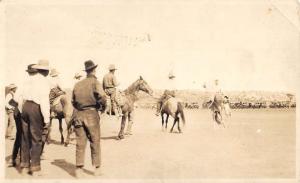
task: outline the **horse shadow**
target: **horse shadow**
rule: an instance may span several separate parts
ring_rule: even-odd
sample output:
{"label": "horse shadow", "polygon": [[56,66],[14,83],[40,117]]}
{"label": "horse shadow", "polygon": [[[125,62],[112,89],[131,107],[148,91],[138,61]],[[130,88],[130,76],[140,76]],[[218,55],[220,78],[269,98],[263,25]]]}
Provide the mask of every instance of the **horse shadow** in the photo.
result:
{"label": "horse shadow", "polygon": [[[56,166],[62,169],[67,172],[71,176],[76,178],[76,172],[75,174],[76,166],[74,164],[70,163],[63,159],[55,159],[51,164]],[[89,171],[90,170],[83,169],[86,174],[93,175],[93,172]]]}
{"label": "horse shadow", "polygon": [[49,139],[49,144],[58,145],[64,145],[60,143],[62,142],[52,139],[50,141]]}
{"label": "horse shadow", "polygon": [[8,155],[10,156],[6,156],[5,159],[6,163],[7,163],[12,159],[12,155]]}
{"label": "horse shadow", "polygon": [[8,168],[14,168],[19,172],[17,173],[21,173],[21,167],[19,166],[20,164],[20,160],[17,159],[17,166],[13,166],[13,165],[9,163],[12,158],[12,155],[7,156],[5,158],[6,164],[8,164]]}
{"label": "horse shadow", "polygon": [[116,136],[110,136],[106,137],[101,137],[101,140],[117,140],[118,137]]}

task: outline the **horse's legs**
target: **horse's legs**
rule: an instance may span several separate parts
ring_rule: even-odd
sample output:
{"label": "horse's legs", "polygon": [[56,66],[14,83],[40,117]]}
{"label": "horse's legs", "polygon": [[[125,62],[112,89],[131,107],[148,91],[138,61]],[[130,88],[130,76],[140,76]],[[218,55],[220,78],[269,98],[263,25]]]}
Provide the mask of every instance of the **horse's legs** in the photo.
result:
{"label": "horse's legs", "polygon": [[169,118],[169,114],[167,114],[165,125],[165,130],[167,130],[167,126]]}
{"label": "horse's legs", "polygon": [[162,131],[164,131],[164,115],[165,114],[161,113],[162,125]]}
{"label": "horse's legs", "polygon": [[59,122],[59,129],[61,136],[61,144],[64,144],[64,140],[63,131],[62,124],[62,120],[60,117]]}
{"label": "horse's legs", "polygon": [[179,133],[182,133],[180,126],[180,118],[178,116],[178,112],[176,115],[177,120],[177,124]]}
{"label": "horse's legs", "polygon": [[170,132],[171,134],[173,131],[173,129],[177,121],[176,115],[174,118],[174,121],[171,129]]}
{"label": "horse's legs", "polygon": [[121,127],[120,131],[118,135],[118,140],[123,139],[124,139],[124,131],[125,125],[127,118],[128,113],[126,113],[126,114],[122,116],[121,123]]}
{"label": "horse's legs", "polygon": [[132,131],[133,119],[134,115],[133,111],[129,113],[128,114],[128,124],[126,132],[126,135],[132,135]]}
{"label": "horse's legs", "polygon": [[52,123],[52,119],[54,118],[50,118],[49,127],[48,132],[48,136],[46,140],[46,143],[49,144],[51,143],[51,133]]}
{"label": "horse's legs", "polygon": [[71,124],[68,123],[71,123],[71,117],[65,117],[66,127],[67,125],[66,133],[67,131],[66,137],[65,146],[69,146],[68,145],[70,141],[70,136],[72,132],[73,129],[72,128]]}

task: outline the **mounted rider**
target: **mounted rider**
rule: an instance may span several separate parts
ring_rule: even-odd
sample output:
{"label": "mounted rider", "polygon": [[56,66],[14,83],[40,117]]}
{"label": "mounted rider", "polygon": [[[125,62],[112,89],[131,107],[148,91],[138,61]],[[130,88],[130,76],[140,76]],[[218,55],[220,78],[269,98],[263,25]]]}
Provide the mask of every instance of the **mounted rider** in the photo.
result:
{"label": "mounted rider", "polygon": [[164,92],[162,96],[160,98],[157,104],[157,110],[156,115],[158,116],[160,115],[162,106],[168,99],[176,96],[176,79],[175,81],[176,76],[174,75],[173,71],[171,71],[168,76],[168,84],[167,88]]}
{"label": "mounted rider", "polygon": [[52,69],[50,72],[50,79],[51,87],[49,99],[50,99],[50,104],[51,116],[53,119],[57,115],[55,111],[61,111],[61,109],[57,109],[62,106],[60,105],[59,104],[60,96],[66,94],[65,91],[62,90],[59,74],[60,74],[56,69]]}
{"label": "mounted rider", "polygon": [[115,115],[122,116],[122,112],[119,104],[116,97],[117,97],[117,91],[116,87],[120,84],[117,81],[116,77],[114,74],[117,69],[116,69],[115,65],[111,64],[108,69],[109,69],[109,73],[106,74],[103,79],[103,88],[106,94],[110,97],[111,103],[111,107],[113,108]]}
{"label": "mounted rider", "polygon": [[220,112],[223,106],[224,96],[223,98],[223,93],[219,84],[219,80],[217,78],[214,82],[213,88],[212,86],[210,93],[211,91],[210,99],[209,103],[208,108],[214,111],[218,111]]}

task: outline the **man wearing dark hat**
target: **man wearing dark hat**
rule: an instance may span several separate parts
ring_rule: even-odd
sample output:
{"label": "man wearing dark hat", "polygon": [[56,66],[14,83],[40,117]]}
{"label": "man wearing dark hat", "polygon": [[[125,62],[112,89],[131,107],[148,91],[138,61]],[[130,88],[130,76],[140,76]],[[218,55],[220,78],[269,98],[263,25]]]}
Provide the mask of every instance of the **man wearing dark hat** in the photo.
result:
{"label": "man wearing dark hat", "polygon": [[[15,108],[14,112],[14,116],[16,127],[16,136],[13,148],[12,157],[12,166],[14,167],[16,166],[16,162],[17,156],[21,147],[22,129],[22,121],[20,109],[22,107],[19,105],[20,101],[18,100],[13,104]],[[31,64],[29,65],[28,66],[26,72],[31,76],[37,73],[37,70],[32,68],[33,65],[35,65],[36,64]],[[21,91],[20,94],[22,93]]]}
{"label": "man wearing dark hat", "polygon": [[101,107],[105,106],[106,99],[105,97],[105,93],[100,83],[95,76],[96,72],[97,65],[95,65],[93,61],[89,60],[85,62],[85,70],[87,74],[86,78],[76,83],[73,90],[72,102],[76,112],[74,116],[74,123],[77,143],[76,146],[76,176],[79,178],[84,176],[83,171],[85,154],[85,150],[87,142],[89,139],[91,149],[92,163],[95,168],[94,175],[97,176],[101,175],[100,168],[101,164],[100,147],[100,117],[98,111]]}
{"label": "man wearing dark hat", "polygon": [[47,76],[49,73],[49,62],[46,60],[40,60],[38,64],[32,66],[32,69],[36,69],[38,73],[29,73],[30,78],[26,84],[24,90],[22,94],[22,105],[21,110],[22,126],[23,134],[22,132],[21,155],[21,165],[22,171],[29,169],[29,173],[30,173],[34,176],[42,176],[41,169],[40,159],[43,146],[42,136],[44,130],[48,128],[50,119],[50,106],[49,102],[50,84]]}
{"label": "man wearing dark hat", "polygon": [[106,74],[103,79],[103,86],[105,93],[109,96],[111,101],[111,105],[114,111],[115,115],[122,116],[122,113],[117,101],[116,98],[117,89],[116,88],[119,84],[116,79],[115,75],[114,74],[117,69],[116,69],[115,65],[111,64],[108,69],[109,69],[109,73]]}

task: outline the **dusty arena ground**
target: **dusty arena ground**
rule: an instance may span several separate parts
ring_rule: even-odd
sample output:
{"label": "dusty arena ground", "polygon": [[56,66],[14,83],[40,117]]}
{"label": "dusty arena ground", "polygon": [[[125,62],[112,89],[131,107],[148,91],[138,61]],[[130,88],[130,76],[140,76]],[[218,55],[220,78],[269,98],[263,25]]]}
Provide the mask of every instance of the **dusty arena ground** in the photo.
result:
{"label": "dusty arena ground", "polygon": [[[160,117],[156,117],[153,110],[136,109],[133,134],[120,142],[114,139],[120,127],[120,122],[104,115],[101,121],[102,141],[101,140],[103,172],[101,179],[195,179],[211,179],[220,178],[224,179],[257,178],[295,178],[295,146],[296,136],[295,123],[296,113],[294,109],[233,110],[232,118],[227,122],[228,128],[214,129],[209,110],[186,110],[187,123],[183,134],[165,132],[161,132],[161,122]],[[58,124],[54,121],[53,134],[54,143],[46,146],[42,167],[44,175],[40,178],[59,178],[74,179],[75,163],[75,140],[68,147],[60,146],[59,142]],[[28,175],[23,176],[14,168],[6,167],[6,179],[32,178]],[[93,178],[90,157],[89,146],[87,146],[86,159],[86,178]],[[6,159],[8,162],[11,153],[13,141],[6,139]]]}

